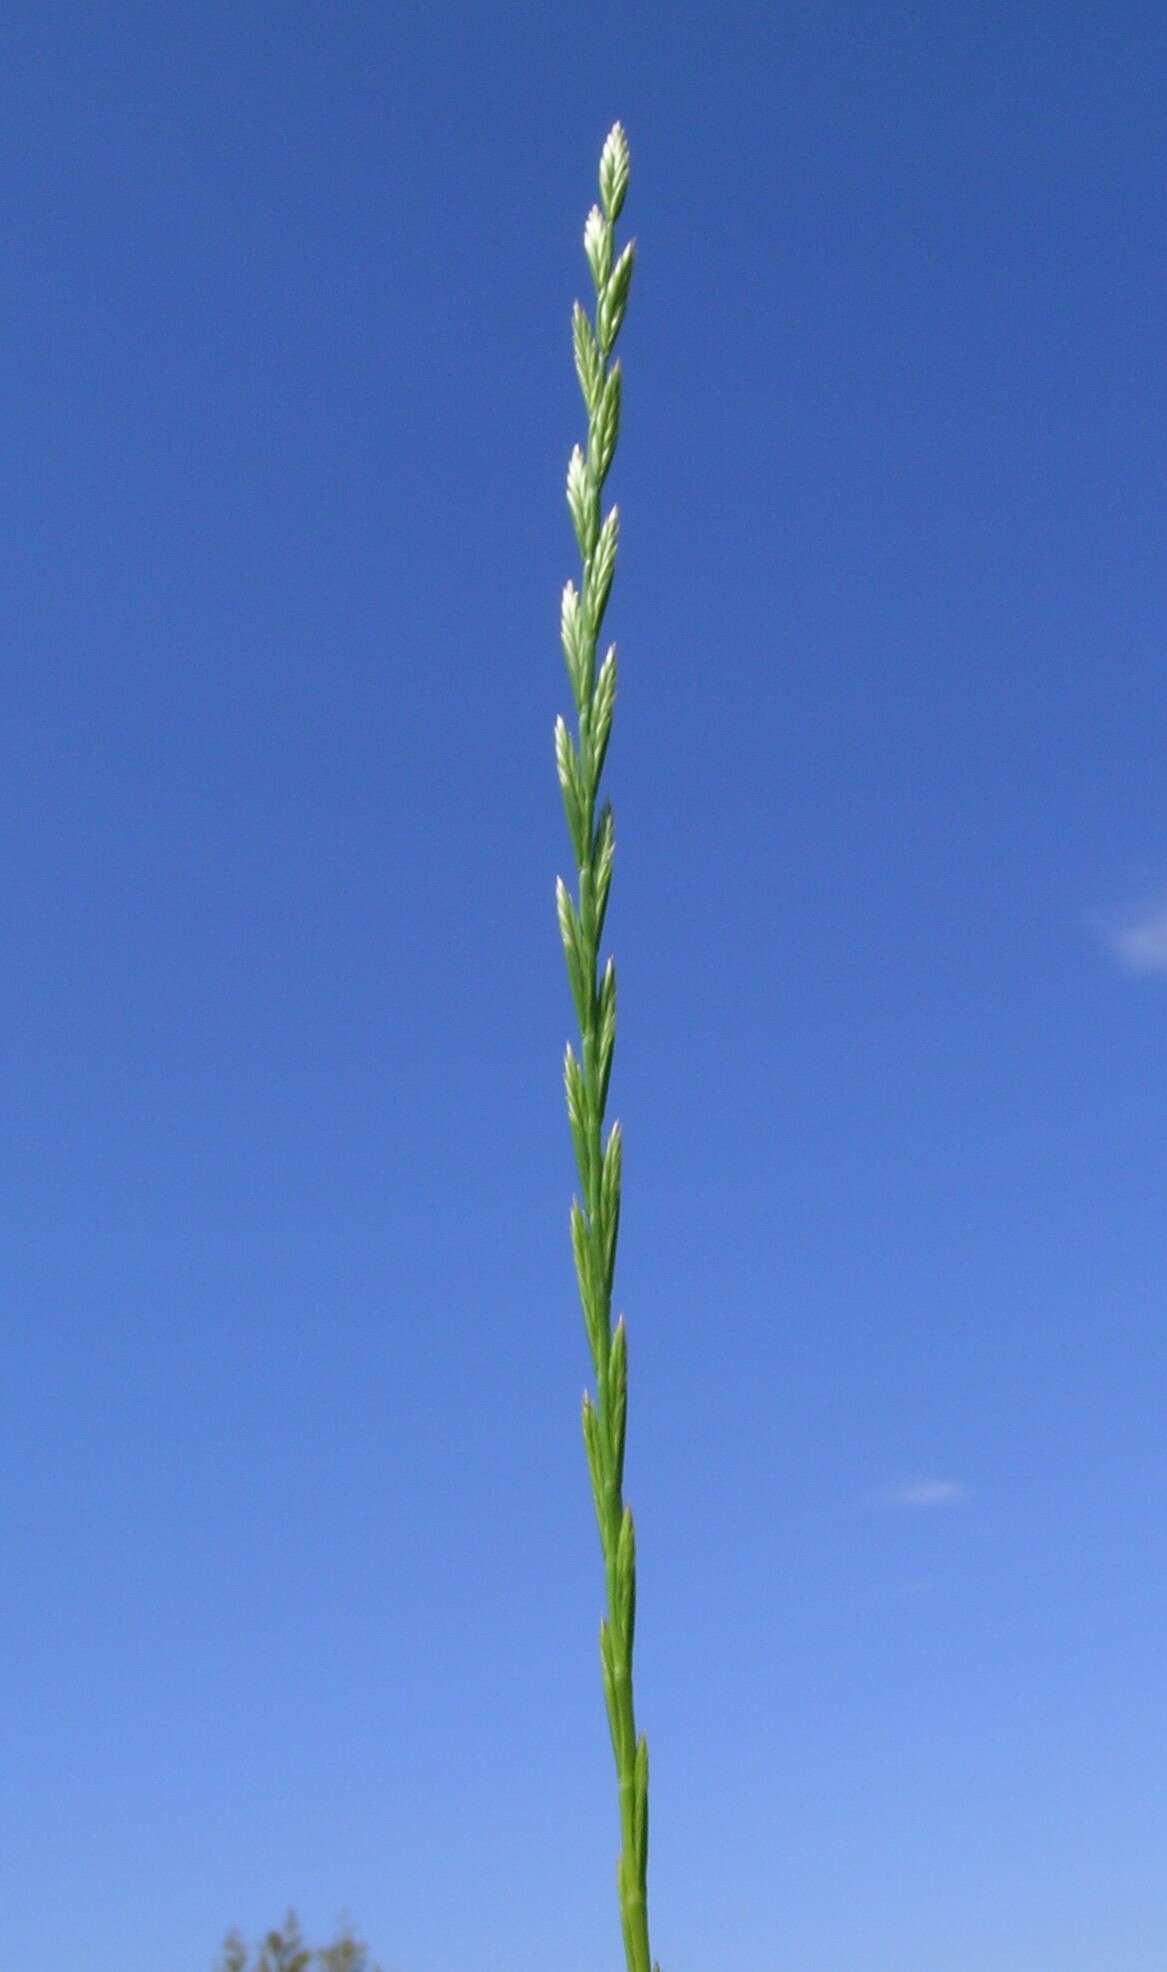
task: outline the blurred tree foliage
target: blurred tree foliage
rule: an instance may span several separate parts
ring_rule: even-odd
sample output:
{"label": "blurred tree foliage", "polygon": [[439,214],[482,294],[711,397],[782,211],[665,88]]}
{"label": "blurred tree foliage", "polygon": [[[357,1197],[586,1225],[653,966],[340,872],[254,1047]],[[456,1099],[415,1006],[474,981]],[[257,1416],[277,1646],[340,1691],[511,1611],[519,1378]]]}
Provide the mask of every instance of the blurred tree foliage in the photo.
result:
{"label": "blurred tree foliage", "polygon": [[331,1945],[314,1949],[305,1946],[295,1911],[289,1911],[281,1928],[269,1931],[251,1958],[246,1941],[233,1929],[224,1942],[213,1972],[382,1972],[371,1960],[367,1946],[356,1938],[348,1924],[344,1925]]}

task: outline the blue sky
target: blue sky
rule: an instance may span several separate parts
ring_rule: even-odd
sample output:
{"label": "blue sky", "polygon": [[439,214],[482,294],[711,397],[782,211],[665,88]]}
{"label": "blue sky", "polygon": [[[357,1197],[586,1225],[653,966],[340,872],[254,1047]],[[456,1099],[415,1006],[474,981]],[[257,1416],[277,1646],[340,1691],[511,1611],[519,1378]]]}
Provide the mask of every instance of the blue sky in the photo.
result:
{"label": "blue sky", "polygon": [[627,1143],[618,1297],[631,1334],[630,1491],[641,1537],[637,1701],[653,1754],[652,1942],[669,1972],[1158,1972],[1167,1958],[1163,1029],[1167,1014],[1164,127],[1167,20],[1158,6],[332,6],[47,4],[14,7],[4,28],[7,305],[3,746],[6,1152],[0,1959],[6,1964],[203,1972],[230,1924],[254,1934],[293,1902],[318,1940],[348,1910],[390,1972],[586,1972],[618,1964],[615,1804],[595,1642],[603,1589],[577,1417],[587,1366],[566,1237],[573,1176],[559,1074],[571,1017],[552,899],[567,853],[550,737],[568,695],[557,639],[559,590],[576,567],[561,478],[582,423],[568,341],[600,141],[616,116],[630,132],[638,268],[625,332],[625,429],[610,485],[625,519],[610,621],[623,666],[609,770],[619,841],[609,932],[622,983],[613,1100]]}

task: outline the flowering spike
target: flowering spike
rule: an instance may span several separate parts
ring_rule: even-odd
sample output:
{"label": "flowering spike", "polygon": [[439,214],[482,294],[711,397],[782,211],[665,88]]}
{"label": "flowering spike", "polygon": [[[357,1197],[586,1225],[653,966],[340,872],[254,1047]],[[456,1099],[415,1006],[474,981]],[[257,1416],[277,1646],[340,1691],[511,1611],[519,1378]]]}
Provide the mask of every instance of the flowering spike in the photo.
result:
{"label": "flowering spike", "polygon": [[631,242],[614,258],[614,227],[624,205],[630,170],[627,137],[617,122],[604,142],[599,171],[600,204],[591,207],[584,228],[584,246],[597,294],[594,324],[578,301],[572,313],[573,358],[588,418],[587,442],[572,449],[565,494],[582,564],[580,582],[564,586],[559,631],[578,718],[578,743],[562,718],[555,725],[555,756],[578,873],[578,909],[562,879],[557,884],[557,912],[581,1037],[579,1056],[568,1046],[564,1061],[565,1095],[583,1196],[571,1205],[571,1240],[597,1395],[583,1400],[582,1426],[605,1567],[609,1604],[599,1632],[604,1694],[619,1785],[622,1841],[617,1881],[628,1972],[654,1972],[647,1929],[647,1748],[636,1732],[632,1693],[632,1656],[636,1601],[634,1524],[622,1497],[627,1404],[627,1343],[623,1316],[612,1331],[611,1306],[620,1212],[622,1140],[618,1122],[604,1135],[605,1112],[616,1037],[616,974],[611,958],[599,974],[599,949],[613,870],[614,832],[611,804],[599,795],[616,694],[616,652],[611,645],[596,673],[597,642],[613,584],[619,539],[619,511],[614,505],[601,522],[601,494],[617,448],[622,406],[622,372],[610,359],[626,310],[635,258]]}

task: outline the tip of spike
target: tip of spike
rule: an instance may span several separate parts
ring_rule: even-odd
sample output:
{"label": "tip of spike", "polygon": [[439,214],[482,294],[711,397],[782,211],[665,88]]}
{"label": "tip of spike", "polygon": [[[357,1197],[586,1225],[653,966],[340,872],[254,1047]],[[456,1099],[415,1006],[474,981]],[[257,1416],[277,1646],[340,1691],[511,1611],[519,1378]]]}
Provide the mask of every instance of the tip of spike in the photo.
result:
{"label": "tip of spike", "polygon": [[611,223],[617,218],[622,207],[630,176],[630,155],[627,137],[622,123],[618,121],[612,125],[603,146],[600,163],[599,180],[601,198],[606,216]]}

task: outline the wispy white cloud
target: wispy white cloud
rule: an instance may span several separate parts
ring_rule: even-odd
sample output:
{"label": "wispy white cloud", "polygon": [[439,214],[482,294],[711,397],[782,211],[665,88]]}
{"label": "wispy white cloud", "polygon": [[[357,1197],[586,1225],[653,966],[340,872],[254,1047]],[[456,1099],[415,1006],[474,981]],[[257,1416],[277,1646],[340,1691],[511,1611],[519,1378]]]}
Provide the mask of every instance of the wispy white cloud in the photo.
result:
{"label": "wispy white cloud", "polygon": [[1126,971],[1143,976],[1156,975],[1167,976],[1167,891],[1164,891],[1100,928],[1113,953]]}
{"label": "wispy white cloud", "polygon": [[961,1482],[945,1479],[922,1479],[887,1488],[879,1496],[882,1504],[892,1507],[918,1509],[954,1506],[965,1502],[970,1496],[970,1489]]}

